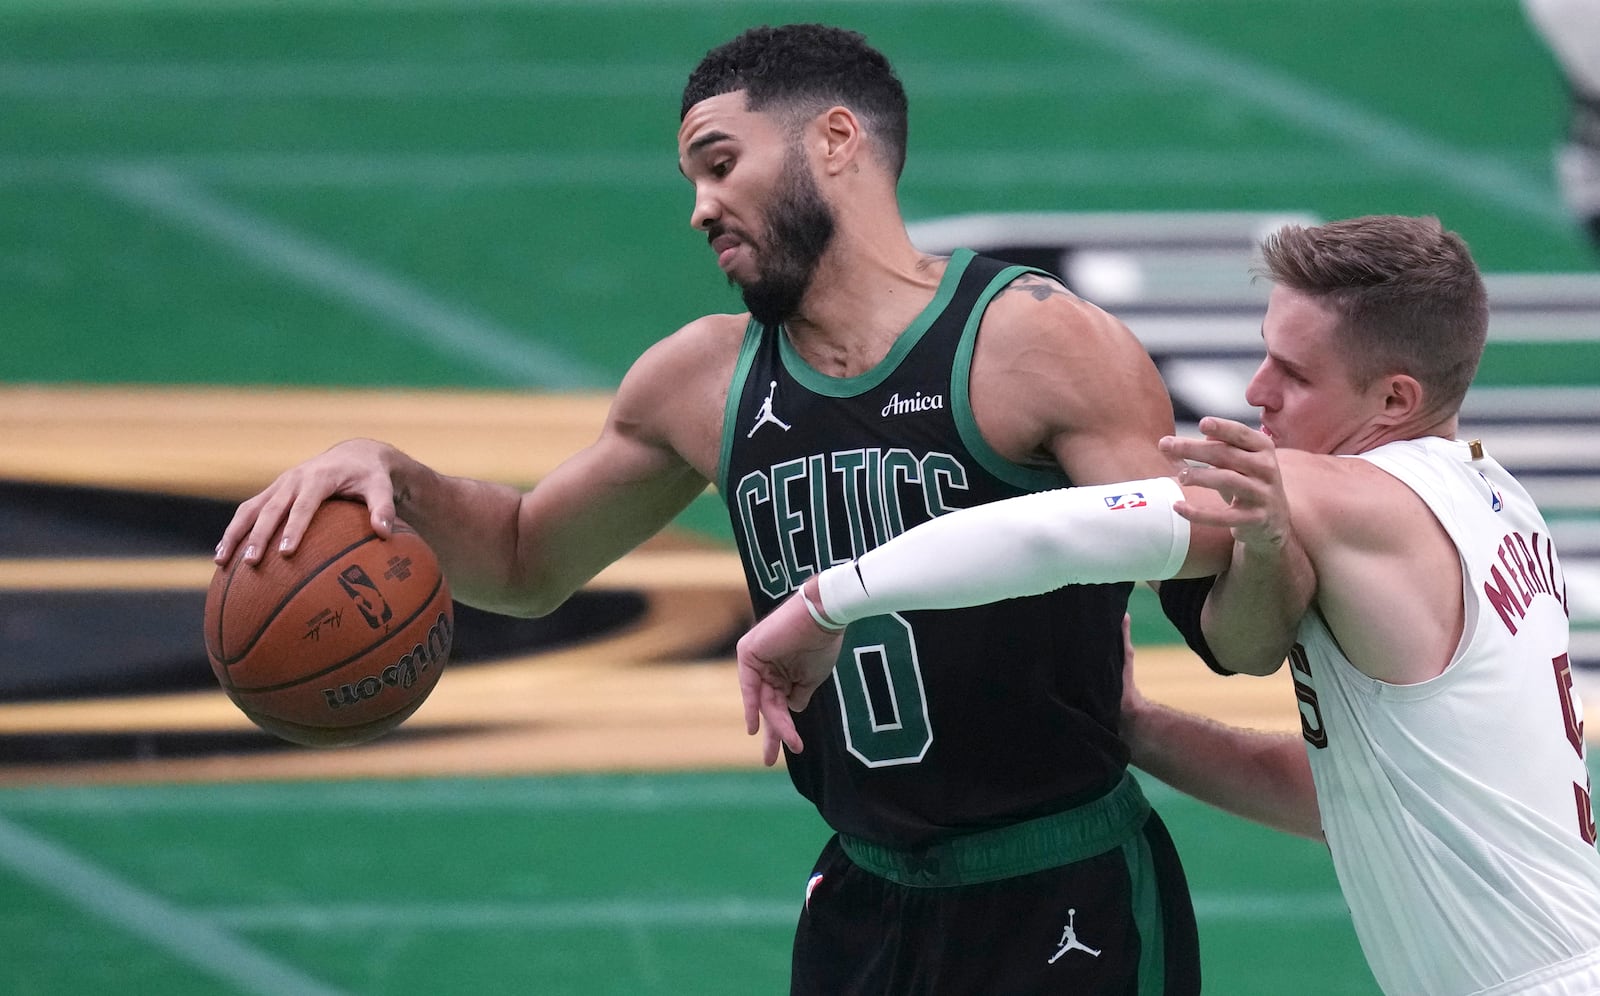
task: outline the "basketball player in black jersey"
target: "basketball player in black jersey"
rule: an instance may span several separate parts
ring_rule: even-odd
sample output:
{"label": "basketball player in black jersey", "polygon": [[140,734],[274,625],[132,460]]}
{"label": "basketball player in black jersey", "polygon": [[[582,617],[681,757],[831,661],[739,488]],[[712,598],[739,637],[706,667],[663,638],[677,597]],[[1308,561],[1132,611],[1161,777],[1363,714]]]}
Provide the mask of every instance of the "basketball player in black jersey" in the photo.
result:
{"label": "basketball player in black jersey", "polygon": [[[854,33],[818,25],[752,29],[706,55],[683,92],[678,165],[693,190],[692,226],[707,239],[721,271],[742,290],[749,313],[700,317],[652,346],[624,377],[600,437],[530,491],[440,475],[384,443],[352,439],[289,471],[239,508],[216,551],[223,563],[240,547],[249,562],[274,542],[291,555],[317,505],[332,494],[364,499],[381,534],[399,511],[436,549],[460,601],[509,614],[544,614],[679,513],[713,481],[727,502],[756,613],[764,614],[808,578],[942,512],[1067,483],[1094,484],[1176,473],[1156,442],[1174,430],[1170,403],[1148,356],[1125,327],[1045,274],[965,253],[933,258],[911,244],[896,199],[907,134],[906,96],[885,58]],[[959,612],[909,613],[852,630],[823,707],[799,715],[809,748],[787,760],[794,783],[836,831],[807,883],[793,953],[793,993],[1198,993],[1197,933],[1183,872],[1166,830],[1126,773],[1128,750],[1118,737],[1126,585],[1101,585]],[[1233,633],[1219,655],[1282,654],[1275,634]]]}

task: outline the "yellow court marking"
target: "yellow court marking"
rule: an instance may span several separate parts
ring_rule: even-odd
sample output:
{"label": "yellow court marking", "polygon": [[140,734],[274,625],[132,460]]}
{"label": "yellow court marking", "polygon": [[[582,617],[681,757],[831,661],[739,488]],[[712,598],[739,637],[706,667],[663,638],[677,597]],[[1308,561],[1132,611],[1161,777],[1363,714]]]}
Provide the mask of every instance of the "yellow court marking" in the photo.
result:
{"label": "yellow court marking", "polygon": [[598,437],[610,399],[604,394],[540,394],[225,388],[69,387],[27,385],[0,388],[0,475],[11,480],[148,490],[238,500],[261,490],[280,472],[344,439],[366,436],[390,441],[442,472],[530,486],[561,461]]}
{"label": "yellow court marking", "polygon": [[[211,582],[217,565],[205,557],[153,557],[107,558],[86,557],[80,558],[0,558],[0,591],[109,591],[205,589]],[[718,589],[743,592],[743,578],[737,555],[729,550],[654,550],[643,547],[604,569],[587,587],[601,590],[666,589]]]}
{"label": "yellow court marking", "polygon": [[[715,655],[748,625],[749,604],[736,554],[669,531],[603,571],[591,586],[642,591],[647,597],[645,617],[625,629],[537,655],[447,670],[436,690],[398,734],[358,747],[323,752],[299,747],[187,758],[30,765],[0,763],[0,784],[77,781],[234,779],[751,766],[759,763],[760,744],[745,736],[733,660]],[[238,501],[256,492],[284,469],[347,437],[367,436],[389,440],[442,472],[532,486],[562,460],[599,436],[609,396],[447,392],[0,386],[0,477],[16,481],[151,491]],[[253,729],[218,687],[179,694],[0,704],[0,736],[249,732]],[[1150,697],[1258,729],[1298,729],[1294,690],[1286,676],[1223,679],[1212,675],[1184,648],[1142,651],[1137,664],[1140,683]],[[0,592],[205,588],[215,567],[206,557],[0,559]]]}
{"label": "yellow court marking", "polygon": [[115,591],[204,589],[210,582],[215,565],[202,557],[145,557],[141,558],[0,559],[0,591]]}

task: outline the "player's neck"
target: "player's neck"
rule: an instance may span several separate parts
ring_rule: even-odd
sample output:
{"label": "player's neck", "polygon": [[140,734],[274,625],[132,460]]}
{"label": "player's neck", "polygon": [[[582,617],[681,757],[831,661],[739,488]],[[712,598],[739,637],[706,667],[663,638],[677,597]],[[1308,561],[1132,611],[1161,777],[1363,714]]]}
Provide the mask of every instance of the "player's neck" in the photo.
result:
{"label": "player's neck", "polygon": [[914,247],[900,224],[887,233],[842,228],[822,260],[797,314],[784,323],[790,337],[800,354],[816,369],[831,376],[853,376],[869,369],[884,357],[899,335],[919,316],[933,298],[946,266],[946,260],[926,255]]}
{"label": "player's neck", "polygon": [[1342,452],[1363,453],[1391,442],[1435,436],[1454,440],[1458,430],[1458,416],[1456,412],[1445,416],[1428,417],[1396,425],[1370,425],[1364,432],[1353,438],[1347,447],[1341,447]]}

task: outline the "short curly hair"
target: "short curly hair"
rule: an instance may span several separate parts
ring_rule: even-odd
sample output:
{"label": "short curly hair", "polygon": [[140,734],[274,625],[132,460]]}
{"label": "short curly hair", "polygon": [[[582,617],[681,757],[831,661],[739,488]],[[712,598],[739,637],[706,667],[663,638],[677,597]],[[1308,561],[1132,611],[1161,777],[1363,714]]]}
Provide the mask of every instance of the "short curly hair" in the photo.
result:
{"label": "short curly hair", "polygon": [[898,179],[904,167],[908,127],[907,99],[902,85],[885,56],[869,45],[861,33],[821,24],[752,27],[730,41],[709,51],[691,74],[683,92],[680,120],[699,102],[724,93],[743,91],[750,111],[778,110],[793,126],[837,104],[850,108],[863,122],[884,163]]}

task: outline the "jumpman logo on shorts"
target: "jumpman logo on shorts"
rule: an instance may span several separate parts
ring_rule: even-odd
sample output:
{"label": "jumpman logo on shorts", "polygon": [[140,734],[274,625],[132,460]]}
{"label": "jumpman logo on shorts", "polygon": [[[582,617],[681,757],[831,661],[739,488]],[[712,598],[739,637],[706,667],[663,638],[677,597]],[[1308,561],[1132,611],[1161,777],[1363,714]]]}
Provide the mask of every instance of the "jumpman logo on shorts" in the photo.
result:
{"label": "jumpman logo on shorts", "polygon": [[770,384],[768,395],[758,410],[756,421],[746,436],[751,439],[761,427],[769,422],[776,425],[784,431],[789,431],[791,426],[777,417],[773,411],[773,400],[777,383],[773,380]]}
{"label": "jumpman logo on shorts", "polygon": [[1074,925],[1075,909],[1069,909],[1069,923],[1064,925],[1062,935],[1058,942],[1061,946],[1053,956],[1048,959],[1048,964],[1053,964],[1066,953],[1071,950],[1081,950],[1095,957],[1100,957],[1101,951],[1097,949],[1090,949],[1076,938]]}

